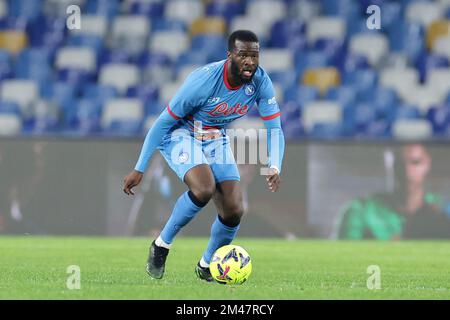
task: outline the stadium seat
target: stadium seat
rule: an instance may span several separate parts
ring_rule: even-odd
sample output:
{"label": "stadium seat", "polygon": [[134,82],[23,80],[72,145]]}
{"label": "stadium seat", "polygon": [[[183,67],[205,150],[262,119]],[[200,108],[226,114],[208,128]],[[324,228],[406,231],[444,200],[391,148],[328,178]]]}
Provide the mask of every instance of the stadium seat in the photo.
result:
{"label": "stadium seat", "polygon": [[432,49],[432,52],[445,56],[448,59],[450,59],[450,36],[445,36],[437,38]]}
{"label": "stadium seat", "polygon": [[8,5],[8,4],[7,0],[0,0],[0,19],[3,19],[8,17],[9,10]]}
{"label": "stadium seat", "polygon": [[85,9],[88,14],[94,14],[104,16],[108,18],[108,20],[110,20],[115,17],[119,13],[120,7],[120,0],[89,0],[86,4]]}
{"label": "stadium seat", "polygon": [[302,115],[302,122],[306,132],[308,133],[313,129],[314,125],[319,123],[326,124],[339,124],[342,120],[342,109],[340,105],[334,102],[330,101],[323,100],[309,103],[304,107]]}
{"label": "stadium seat", "polygon": [[234,17],[230,22],[228,30],[230,34],[234,31],[239,30],[251,30],[257,35],[261,46],[268,42],[270,35],[270,31],[271,25],[269,24],[259,23],[259,21],[253,17],[246,15],[240,15]]}
{"label": "stadium seat", "polygon": [[64,112],[69,109],[72,102],[77,94],[77,88],[68,83],[60,82],[51,82],[46,84],[41,87],[41,96],[47,100],[56,103],[59,107]]}
{"label": "stadium seat", "polygon": [[298,0],[290,3],[289,7],[288,16],[293,17],[302,21],[308,22],[321,14],[322,8],[320,1],[312,0]]}
{"label": "stadium seat", "polygon": [[427,120],[418,119],[416,120],[401,120],[394,122],[392,131],[393,133],[393,137],[400,140],[421,140],[430,138],[432,135],[432,128],[430,124]]}
{"label": "stadium seat", "polygon": [[142,102],[137,99],[129,98],[121,98],[119,99],[114,99],[109,101],[104,107],[101,119],[101,125],[103,129],[109,128],[111,124],[115,121],[142,121],[144,113],[144,108]]}
{"label": "stadium seat", "polygon": [[60,114],[58,105],[53,102],[39,99],[32,104],[30,120],[26,122],[23,128],[25,132],[26,131],[35,134],[40,134],[48,132],[51,132],[57,128],[59,124],[59,118]]}
{"label": "stadium seat", "polygon": [[19,52],[25,48],[28,44],[28,38],[26,34],[22,31],[11,30],[8,30],[4,31],[0,31],[0,49],[8,50],[11,54],[15,54]]}
{"label": "stadium seat", "polygon": [[106,17],[100,15],[86,14],[81,15],[82,27],[79,29],[75,29],[70,31],[71,34],[85,34],[97,36],[102,37],[106,37],[108,30],[108,21]]}
{"label": "stadium seat", "polygon": [[396,91],[397,95],[403,98],[408,95],[411,89],[419,84],[419,75],[417,70],[413,68],[403,68],[399,69],[392,69],[382,70],[380,73],[379,83],[383,86],[394,89]]}
{"label": "stadium seat", "polygon": [[311,50],[306,52],[301,51],[296,53],[295,58],[296,73],[301,77],[305,71],[307,69],[322,68],[330,65],[328,57],[326,53],[319,51],[315,51]]}
{"label": "stadium seat", "polygon": [[80,133],[89,133],[98,132],[100,128],[100,122],[102,111],[102,103],[98,100],[87,98],[83,98],[73,103],[70,109],[65,115],[66,121],[70,128],[77,130]]}
{"label": "stadium seat", "polygon": [[326,93],[325,98],[327,100],[331,101],[335,101],[344,108],[352,108],[356,101],[356,97],[354,93],[354,89],[352,87],[348,86],[332,86],[334,87],[329,87]]}
{"label": "stadium seat", "polygon": [[7,7],[10,16],[17,18],[23,19],[26,21],[32,20],[38,17],[42,13],[43,9],[43,1],[36,1],[18,0],[13,1],[9,1],[2,6]]}
{"label": "stadium seat", "polygon": [[270,33],[270,46],[277,48],[284,48],[288,47],[291,42],[296,41],[295,39],[301,39],[305,38],[306,42],[305,29],[306,31],[306,26],[305,22],[297,18],[285,18],[277,21],[272,25]]}
{"label": "stadium seat", "polygon": [[121,49],[125,50],[133,55],[137,55],[146,50],[151,26],[147,17],[143,16],[123,15],[125,16],[119,16],[115,18],[112,24],[112,30],[110,46],[114,49]]}
{"label": "stadium seat", "polygon": [[266,72],[287,71],[285,72],[292,70],[293,66],[294,66],[292,54],[289,50],[285,49],[265,49],[260,53],[260,57],[259,64],[263,67]]}
{"label": "stadium seat", "polygon": [[343,85],[350,86],[354,89],[358,100],[363,100],[364,96],[376,86],[378,78],[376,72],[370,69],[363,70],[359,70],[344,72],[342,78],[343,78],[342,83]]}
{"label": "stadium seat", "polygon": [[441,94],[443,95],[447,95],[450,91],[450,68],[437,68],[429,71],[428,76],[427,74],[426,84],[431,87],[436,89],[439,95]]}
{"label": "stadium seat", "polygon": [[131,0],[129,6],[129,12],[134,15],[144,15],[150,18],[157,18],[163,16],[165,7],[164,1],[160,1],[150,0],[152,1],[144,0]]}
{"label": "stadium seat", "polygon": [[450,105],[438,105],[430,108],[428,110],[426,117],[432,125],[434,134],[439,136],[445,134],[447,129],[449,128],[450,122]]}
{"label": "stadium seat", "polygon": [[309,103],[314,101],[318,99],[319,95],[319,91],[317,87],[299,85],[295,84],[294,86],[286,88],[283,95],[285,103],[294,102],[302,108]]}
{"label": "stadium seat", "polygon": [[349,50],[351,53],[358,54],[365,56],[368,60],[371,65],[375,67],[378,65],[382,57],[386,55],[389,49],[389,42],[386,36],[380,33],[376,34],[369,34],[365,33],[355,35],[350,39],[349,46]]}
{"label": "stadium seat", "polygon": [[17,135],[21,132],[22,126],[22,121],[20,117],[20,116],[12,114],[4,114],[0,113],[0,135],[3,136],[13,136]]}
{"label": "stadium seat", "polygon": [[402,52],[408,55],[413,64],[415,63],[418,57],[424,52],[425,48],[425,44],[423,40],[424,34],[424,27],[417,23],[411,23],[400,21],[397,25],[390,30],[389,34],[389,41],[390,47],[393,52]]}
{"label": "stadium seat", "polygon": [[169,82],[173,81],[174,76],[174,72],[171,66],[151,65],[150,65],[143,70],[142,79],[142,81],[147,83],[151,83],[158,87],[162,87],[165,84]]}
{"label": "stadium seat", "polygon": [[95,83],[89,83],[84,85],[82,89],[81,95],[83,98],[92,100],[99,101],[102,105],[111,99],[119,97],[119,92],[115,87],[107,85],[103,85]]}
{"label": "stadium seat", "polygon": [[338,138],[344,134],[344,132],[343,127],[341,123],[325,123],[319,122],[314,124],[312,129],[309,132],[309,136],[313,138],[322,139],[334,139]]}
{"label": "stadium seat", "polygon": [[196,19],[192,22],[189,28],[189,32],[192,37],[199,34],[218,34],[223,35],[226,31],[226,22],[223,18],[219,17],[204,17]]}
{"label": "stadium seat", "polygon": [[366,132],[370,123],[374,122],[376,119],[376,109],[374,105],[370,103],[360,103],[355,106],[354,111],[351,116],[351,117],[346,119],[347,125],[353,127],[356,133],[362,134]]}
{"label": "stadium seat", "polygon": [[159,31],[152,34],[150,41],[149,49],[153,52],[163,53],[168,55],[171,59],[176,60],[180,55],[182,53],[189,48],[189,40],[188,36],[184,33],[180,31]]}
{"label": "stadium seat", "polygon": [[[417,106],[409,104],[404,104],[399,106],[396,110],[395,115],[395,120],[411,120],[418,119],[422,118],[421,114],[423,113],[421,111]],[[409,103],[411,102],[406,102]]]}
{"label": "stadium seat", "polygon": [[309,43],[312,44],[320,38],[335,39],[341,40],[345,38],[346,31],[346,27],[345,20],[340,17],[326,17],[321,16],[312,19],[308,22],[306,34]]}
{"label": "stadium seat", "polygon": [[428,53],[423,55],[418,59],[418,60],[415,66],[418,70],[420,75],[420,81],[421,83],[425,82],[428,77],[428,73],[433,69],[442,68],[448,68],[449,66],[449,62],[447,57],[437,54],[432,53]]}
{"label": "stadium seat", "polygon": [[252,1],[247,4],[246,11],[247,15],[253,18],[258,20],[258,22],[266,25],[270,28],[273,23],[286,15],[287,10],[286,5],[283,1],[269,0],[261,0],[257,1]]}
{"label": "stadium seat", "polygon": [[219,16],[224,18],[228,22],[235,16],[244,14],[244,5],[239,1],[209,1],[206,5],[206,12],[205,12],[207,16]]}
{"label": "stadium seat", "polygon": [[340,85],[341,79],[340,81],[340,76],[339,72],[336,68],[332,67],[322,68],[312,69],[306,70],[302,77],[302,81],[301,82],[303,85],[316,87],[322,95],[327,91],[329,87],[336,86]]}
{"label": "stadium seat", "polygon": [[39,90],[37,85],[34,81],[28,80],[6,80],[1,83],[0,96],[2,101],[6,101],[13,102],[17,103],[20,108],[23,115],[27,114],[31,105],[39,96]]}
{"label": "stadium seat", "polygon": [[83,47],[65,47],[60,49],[57,53],[55,60],[55,65],[57,69],[73,69],[84,70],[90,72],[96,71],[96,58],[95,53],[92,49]]}
{"label": "stadium seat", "polygon": [[418,1],[410,3],[407,7],[405,14],[407,21],[420,24],[426,27],[432,23],[432,22],[437,20],[441,18],[443,14],[443,10],[439,3],[431,2]]}
{"label": "stadium seat", "polygon": [[450,21],[448,20],[438,20],[433,22],[427,27],[426,32],[426,40],[427,48],[430,49],[434,48],[434,47],[436,40],[442,37],[450,36]]}
{"label": "stadium seat", "polygon": [[446,96],[446,92],[444,92],[438,87],[425,84],[427,85],[418,85],[411,87],[409,92],[403,96],[403,102],[416,105],[424,114],[432,105],[439,104],[445,101]]}
{"label": "stadium seat", "polygon": [[204,7],[202,1],[180,0],[170,0],[166,5],[165,13],[165,17],[169,19],[174,19],[183,21],[189,25],[196,19],[200,17],[204,14]]}
{"label": "stadium seat", "polygon": [[117,89],[120,94],[125,93],[127,89],[131,86],[137,85],[139,83],[140,79],[139,69],[133,64],[109,64],[104,66],[100,71],[99,78],[99,83],[103,85],[109,85]]}

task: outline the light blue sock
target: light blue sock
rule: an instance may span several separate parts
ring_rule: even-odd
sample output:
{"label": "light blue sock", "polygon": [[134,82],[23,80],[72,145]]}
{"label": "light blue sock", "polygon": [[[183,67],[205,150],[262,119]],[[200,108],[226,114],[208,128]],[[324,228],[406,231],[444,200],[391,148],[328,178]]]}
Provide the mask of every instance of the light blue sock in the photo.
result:
{"label": "light blue sock", "polygon": [[160,234],[162,240],[167,244],[171,244],[173,240],[182,227],[183,227],[204,207],[200,207],[194,204],[190,198],[187,191],[180,196],[177,200],[171,215]]}
{"label": "light blue sock", "polygon": [[235,237],[239,229],[240,225],[233,227],[231,227],[224,225],[217,216],[216,219],[212,225],[211,230],[211,234],[209,242],[206,250],[203,255],[204,261],[209,264],[212,257],[215,251],[222,246],[230,244]]}

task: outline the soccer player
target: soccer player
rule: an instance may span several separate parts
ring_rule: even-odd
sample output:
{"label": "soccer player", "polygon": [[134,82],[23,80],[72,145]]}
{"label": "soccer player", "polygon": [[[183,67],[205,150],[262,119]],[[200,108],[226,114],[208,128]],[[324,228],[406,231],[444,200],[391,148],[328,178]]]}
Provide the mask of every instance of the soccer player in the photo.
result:
{"label": "soccer player", "polygon": [[269,160],[269,167],[266,179],[269,189],[273,192],[277,191],[281,182],[280,175],[285,143],[280,120],[280,110],[275,98],[272,82],[265,71],[259,65],[259,40],[253,32],[245,30],[239,30],[232,33],[228,39],[227,59],[200,67],[191,73],[152,126],[146,137],[136,167],[124,179],[123,191],[129,195],[134,195],[132,188],[139,184],[154,150],[158,148],[168,164],[189,189],[178,198],[171,215],[159,236],[151,243],[146,270],[151,277],[158,279],[163,277],[167,255],[177,233],[212,199],[218,211],[218,215],[211,227],[210,239],[206,249],[195,269],[196,274],[201,280],[213,281],[208,267],[213,253],[220,247],[231,243],[238,231],[243,211],[239,172],[230,147],[229,137],[225,133],[224,126],[243,116],[256,104],[267,129]]}

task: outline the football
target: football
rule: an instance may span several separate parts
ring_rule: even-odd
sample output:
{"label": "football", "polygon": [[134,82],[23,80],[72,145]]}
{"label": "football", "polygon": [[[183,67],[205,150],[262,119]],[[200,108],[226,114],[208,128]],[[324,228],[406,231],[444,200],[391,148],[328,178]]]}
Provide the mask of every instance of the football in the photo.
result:
{"label": "football", "polygon": [[236,245],[227,245],[217,249],[211,260],[210,267],[210,271],[213,278],[218,282],[222,284],[242,284],[247,281],[252,271],[252,265],[250,256],[245,249]]}

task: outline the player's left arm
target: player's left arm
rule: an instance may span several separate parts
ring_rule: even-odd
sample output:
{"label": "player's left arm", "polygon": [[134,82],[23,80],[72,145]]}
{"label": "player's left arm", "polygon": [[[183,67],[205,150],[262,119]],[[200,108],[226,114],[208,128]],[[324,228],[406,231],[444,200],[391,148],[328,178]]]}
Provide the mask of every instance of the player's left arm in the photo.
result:
{"label": "player's left arm", "polygon": [[275,97],[275,93],[270,78],[266,75],[263,79],[263,81],[260,87],[257,102],[260,115],[264,122],[267,133],[267,137],[269,160],[269,172],[266,179],[269,188],[272,192],[276,192],[280,186],[281,180],[280,176],[281,172],[285,146],[285,140],[283,131],[281,125],[281,114],[280,109]]}

